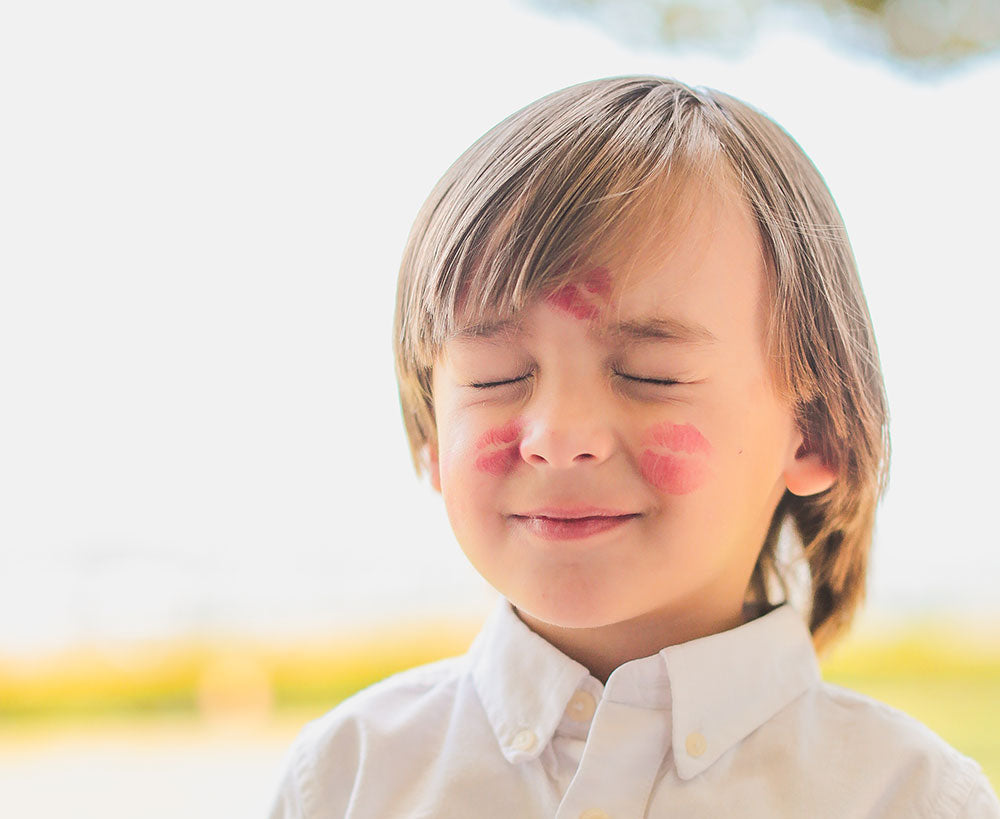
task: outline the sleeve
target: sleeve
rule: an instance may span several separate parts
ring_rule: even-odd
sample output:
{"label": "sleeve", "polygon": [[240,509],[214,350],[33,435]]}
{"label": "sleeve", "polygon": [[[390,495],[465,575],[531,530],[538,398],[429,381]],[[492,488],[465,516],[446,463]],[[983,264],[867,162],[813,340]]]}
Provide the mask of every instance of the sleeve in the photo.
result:
{"label": "sleeve", "polygon": [[962,808],[957,815],[957,819],[1000,819],[1000,803],[984,773],[980,772]]}

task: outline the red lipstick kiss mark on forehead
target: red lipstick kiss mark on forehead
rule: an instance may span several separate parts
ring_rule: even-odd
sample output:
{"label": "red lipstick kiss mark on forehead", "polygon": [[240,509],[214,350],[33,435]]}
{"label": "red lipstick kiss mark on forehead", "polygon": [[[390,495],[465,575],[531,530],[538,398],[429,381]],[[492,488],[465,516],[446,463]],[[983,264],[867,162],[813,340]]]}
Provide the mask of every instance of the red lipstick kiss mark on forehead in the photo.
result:
{"label": "red lipstick kiss mark on forehead", "polygon": [[579,281],[570,282],[558,288],[546,296],[546,302],[555,308],[565,311],[577,319],[586,320],[596,319],[610,300],[612,280],[608,268],[596,267],[581,275]]}
{"label": "red lipstick kiss mark on forehead", "polygon": [[478,453],[473,464],[477,470],[496,476],[501,476],[509,472],[516,464],[520,458],[519,440],[523,423],[517,418],[502,426],[491,428],[476,439],[474,447]]}
{"label": "red lipstick kiss mark on forehead", "polygon": [[661,423],[649,429],[645,437],[649,447],[641,453],[639,461],[640,472],[648,483],[669,494],[686,494],[694,491],[702,485],[708,476],[708,467],[704,458],[712,451],[711,445],[695,427],[689,424],[682,425],[667,423]]}

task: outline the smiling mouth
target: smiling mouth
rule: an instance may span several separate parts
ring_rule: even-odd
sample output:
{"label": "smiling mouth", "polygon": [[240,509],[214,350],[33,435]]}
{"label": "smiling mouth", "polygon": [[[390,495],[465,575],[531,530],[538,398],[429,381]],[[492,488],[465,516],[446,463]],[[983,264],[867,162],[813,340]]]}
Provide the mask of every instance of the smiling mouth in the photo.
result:
{"label": "smiling mouth", "polygon": [[589,514],[576,512],[531,513],[526,515],[512,515],[511,520],[535,536],[548,540],[568,540],[585,538],[623,526],[641,516],[635,513],[620,513],[602,511]]}

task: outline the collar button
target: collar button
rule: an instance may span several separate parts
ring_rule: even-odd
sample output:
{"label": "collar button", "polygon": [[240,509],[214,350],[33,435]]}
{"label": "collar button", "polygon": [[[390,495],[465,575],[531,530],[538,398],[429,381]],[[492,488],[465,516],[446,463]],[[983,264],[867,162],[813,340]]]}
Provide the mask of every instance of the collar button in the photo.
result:
{"label": "collar button", "polygon": [[537,742],[536,734],[531,729],[522,729],[513,737],[512,744],[513,749],[524,752],[530,752],[535,746]]}
{"label": "collar button", "polygon": [[705,738],[701,733],[693,732],[686,737],[685,746],[688,755],[696,758],[703,755],[707,748],[707,742]]}

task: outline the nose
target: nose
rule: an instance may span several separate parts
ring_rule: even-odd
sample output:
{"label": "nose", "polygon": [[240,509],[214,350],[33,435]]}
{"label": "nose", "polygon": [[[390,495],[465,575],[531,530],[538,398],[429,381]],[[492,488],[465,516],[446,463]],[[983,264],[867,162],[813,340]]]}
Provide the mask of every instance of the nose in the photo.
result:
{"label": "nose", "polygon": [[616,441],[609,408],[602,406],[600,399],[590,398],[579,389],[551,390],[547,396],[536,396],[536,402],[524,412],[524,428],[520,445],[520,453],[523,460],[533,466],[563,469],[586,464],[598,464],[608,459],[614,451]]}

